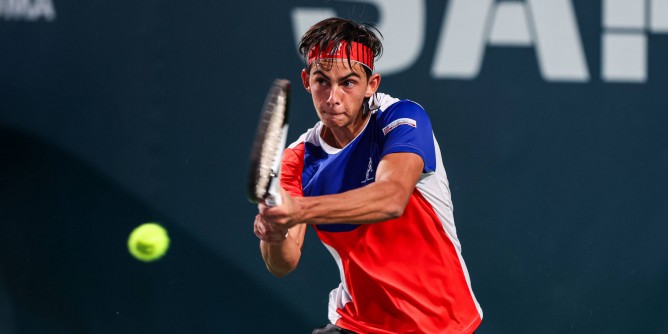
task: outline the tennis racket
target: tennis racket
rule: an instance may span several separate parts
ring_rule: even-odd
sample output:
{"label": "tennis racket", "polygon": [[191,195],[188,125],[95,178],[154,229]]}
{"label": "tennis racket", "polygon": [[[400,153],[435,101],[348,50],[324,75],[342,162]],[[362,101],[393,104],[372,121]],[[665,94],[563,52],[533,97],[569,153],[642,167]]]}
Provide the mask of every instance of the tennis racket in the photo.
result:
{"label": "tennis racket", "polygon": [[251,202],[258,203],[263,202],[269,206],[279,206],[282,202],[279,190],[281,161],[287,138],[288,128],[288,111],[290,96],[290,81],[282,79],[278,79],[273,82],[266,98],[261,112],[251,153],[248,180],[248,197]]}

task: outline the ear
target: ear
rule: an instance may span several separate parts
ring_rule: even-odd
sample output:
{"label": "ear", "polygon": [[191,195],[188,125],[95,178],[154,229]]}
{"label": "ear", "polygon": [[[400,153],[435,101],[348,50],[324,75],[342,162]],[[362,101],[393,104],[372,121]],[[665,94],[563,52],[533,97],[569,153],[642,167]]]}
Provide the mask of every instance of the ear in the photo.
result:
{"label": "ear", "polygon": [[310,93],[311,93],[310,86],[310,80],[309,82],[310,75],[307,71],[306,69],[303,69],[301,73],[301,77],[304,88]]}
{"label": "ear", "polygon": [[379,87],[381,81],[381,77],[378,73],[373,73],[369,78],[366,91],[364,96],[366,97],[364,98],[369,98],[374,95],[377,91]]}

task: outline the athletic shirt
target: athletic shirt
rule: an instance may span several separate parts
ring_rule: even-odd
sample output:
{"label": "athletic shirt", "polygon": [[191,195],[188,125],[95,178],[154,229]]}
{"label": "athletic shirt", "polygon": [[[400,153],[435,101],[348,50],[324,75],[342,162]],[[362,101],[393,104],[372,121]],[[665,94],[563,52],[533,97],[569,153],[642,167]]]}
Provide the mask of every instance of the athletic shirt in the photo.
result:
{"label": "athletic shirt", "polygon": [[330,293],[328,317],[331,322],[343,328],[362,333],[472,333],[482,320],[482,311],[472,291],[468,272],[462,256],[453,217],[453,210],[447,177],[443,165],[439,148],[432,131],[431,123],[424,109],[415,102],[395,99],[379,92],[370,103],[372,115],[359,135],[342,149],[331,147],[320,138],[323,125],[320,121],[286,149],[283,160],[281,180],[283,188],[295,196],[315,196],[339,193],[362,187],[373,182],[379,161],[386,155],[399,152],[409,152],[419,155],[424,162],[423,172],[401,217],[372,224],[333,224],[313,225],[320,239],[333,256],[340,271],[341,283]]}

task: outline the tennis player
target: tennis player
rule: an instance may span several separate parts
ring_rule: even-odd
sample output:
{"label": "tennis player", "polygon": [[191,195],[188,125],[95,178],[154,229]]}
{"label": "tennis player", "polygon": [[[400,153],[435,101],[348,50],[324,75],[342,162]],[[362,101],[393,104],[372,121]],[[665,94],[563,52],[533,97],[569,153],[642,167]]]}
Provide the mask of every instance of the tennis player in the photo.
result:
{"label": "tennis player", "polygon": [[281,180],[283,204],[272,208],[261,203],[254,224],[254,233],[259,237],[262,256],[269,271],[280,277],[292,272],[298,265],[307,225],[312,225],[320,239],[333,256],[340,271],[341,282],[329,295],[328,324],[312,333],[473,333],[482,320],[482,311],[474,295],[456,231],[448,182],[430,120],[424,109],[416,102],[398,99],[378,91],[382,77],[374,71],[374,62],[382,52],[381,41],[370,27],[347,19],[331,18],[315,24],[303,35],[299,47],[306,65],[301,74],[304,88],[311,95],[319,121],[286,149],[282,164]]}

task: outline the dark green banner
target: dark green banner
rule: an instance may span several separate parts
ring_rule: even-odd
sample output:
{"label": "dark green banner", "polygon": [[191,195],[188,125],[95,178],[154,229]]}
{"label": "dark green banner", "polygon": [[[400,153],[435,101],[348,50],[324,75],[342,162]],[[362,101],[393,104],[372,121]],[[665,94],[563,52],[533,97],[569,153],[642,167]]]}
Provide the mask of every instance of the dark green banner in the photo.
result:
{"label": "dark green banner", "polygon": [[[328,294],[340,282],[336,265],[313,232],[308,233],[299,269],[284,279],[275,278],[265,269],[251,225],[257,209],[245,199],[247,159],[257,119],[267,88],[276,77],[294,82],[290,142],[317,121],[309,95],[299,86],[302,63],[296,51],[296,40],[307,27],[321,18],[335,15],[378,24],[387,49],[378,64],[382,92],[419,102],[429,113],[442,150],[454,201],[456,225],[475,293],[485,313],[480,333],[667,333],[668,253],[663,243],[668,237],[668,61],[668,2],[664,0],[630,1],[354,0],[226,1],[115,1],[0,0],[0,333],[307,333],[326,322]],[[126,249],[131,229],[149,220],[161,223],[171,236],[171,246],[164,258],[148,264],[134,259]]]}

